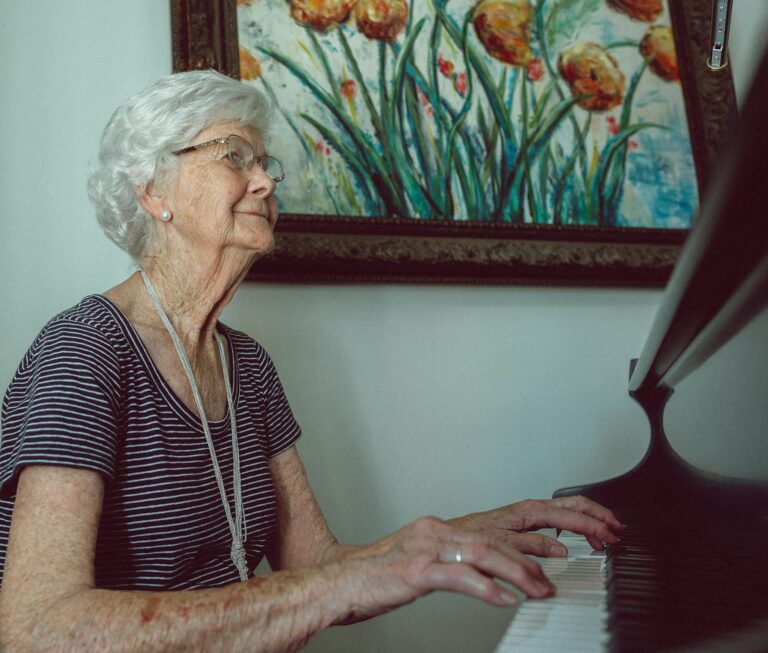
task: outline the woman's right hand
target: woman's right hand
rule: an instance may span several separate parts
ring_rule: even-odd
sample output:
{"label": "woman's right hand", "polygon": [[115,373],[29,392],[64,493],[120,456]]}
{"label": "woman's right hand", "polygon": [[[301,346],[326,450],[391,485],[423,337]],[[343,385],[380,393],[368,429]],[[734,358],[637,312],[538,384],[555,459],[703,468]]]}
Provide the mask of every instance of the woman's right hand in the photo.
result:
{"label": "woman's right hand", "polygon": [[329,563],[337,574],[337,597],[349,607],[347,616],[340,623],[359,621],[386,612],[436,590],[459,592],[478,598],[492,605],[509,606],[516,603],[517,599],[513,592],[499,584],[497,580],[508,582],[529,597],[540,598],[554,595],[554,587],[543,573],[539,565],[507,544],[484,534],[462,529],[433,517],[423,517],[394,533],[372,544],[349,552]]}
{"label": "woman's right hand", "polygon": [[[333,557],[316,558],[309,563],[222,587],[187,591],[158,591],[132,592],[96,588],[93,564],[105,484],[97,472],[50,465],[25,467],[19,475],[0,603],[0,647],[9,653],[37,649],[51,651],[87,651],[164,653],[180,650],[277,651],[296,650],[327,625],[361,620],[388,611],[435,590],[459,591],[500,606],[512,604],[515,596],[496,581],[507,581],[531,597],[545,597],[554,591],[537,564],[494,536],[426,517],[366,547],[326,545],[327,537],[315,538],[318,551],[331,551]],[[293,548],[298,548],[302,530],[305,543],[312,543],[311,529],[297,528],[284,558],[296,562]]]}

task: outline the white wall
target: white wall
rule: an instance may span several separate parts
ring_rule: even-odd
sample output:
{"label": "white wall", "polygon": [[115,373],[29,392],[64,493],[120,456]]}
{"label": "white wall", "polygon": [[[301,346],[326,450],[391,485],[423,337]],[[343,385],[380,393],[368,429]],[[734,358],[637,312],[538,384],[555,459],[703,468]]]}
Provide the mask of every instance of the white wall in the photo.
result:
{"label": "white wall", "polygon": [[[371,541],[423,513],[449,516],[531,496],[546,496],[560,486],[614,475],[639,459],[647,438],[644,417],[625,392],[628,360],[639,353],[659,299],[659,292],[640,290],[400,286],[288,286],[245,285],[227,312],[225,321],[256,336],[273,355],[305,434],[300,447],[313,484],[332,525],[341,538],[358,542]],[[1,140],[0,210],[4,235],[0,247],[3,309],[0,313],[0,386],[5,387],[26,348],[45,320],[89,293],[107,289],[129,273],[129,261],[99,233],[86,197],[85,180],[103,126],[116,104],[170,69],[170,20],[167,0],[39,0],[33,3],[0,2]],[[459,597],[437,594],[375,621],[327,632],[309,644],[312,651],[491,651],[510,617],[505,612]],[[734,15],[752,17],[741,21],[739,46],[746,54],[760,32],[755,15],[768,16],[768,2],[742,0]],[[739,52],[731,52],[739,81]]]}

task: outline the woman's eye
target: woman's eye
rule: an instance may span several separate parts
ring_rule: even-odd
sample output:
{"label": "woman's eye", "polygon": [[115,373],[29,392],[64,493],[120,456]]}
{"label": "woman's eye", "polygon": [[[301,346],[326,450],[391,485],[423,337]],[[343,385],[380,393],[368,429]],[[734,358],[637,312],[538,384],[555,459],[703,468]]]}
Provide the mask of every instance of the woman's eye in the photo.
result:
{"label": "woman's eye", "polygon": [[226,158],[234,165],[240,168],[242,168],[243,167],[243,163],[242,158],[235,154],[229,154],[224,158]]}

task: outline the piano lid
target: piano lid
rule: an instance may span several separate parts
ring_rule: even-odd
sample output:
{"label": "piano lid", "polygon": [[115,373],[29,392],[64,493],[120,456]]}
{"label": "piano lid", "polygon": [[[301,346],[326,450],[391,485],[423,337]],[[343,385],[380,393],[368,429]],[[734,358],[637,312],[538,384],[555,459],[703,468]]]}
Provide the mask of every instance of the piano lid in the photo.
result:
{"label": "piano lid", "polygon": [[[639,360],[632,367],[629,384],[630,394],[642,405],[650,421],[651,438],[647,452],[635,468],[615,478],[588,485],[559,489],[554,496],[584,494],[610,507],[643,505],[649,509],[674,502],[680,510],[694,495],[701,506],[714,505],[727,512],[740,505],[768,528],[768,484],[759,470],[735,477],[723,476],[718,463],[701,465],[684,459],[677,441],[672,446],[665,430],[665,410],[679,384],[727,344],[768,305],[768,119],[768,54],[766,50],[741,114],[730,147],[719,157],[698,217],[682,249]],[[726,426],[717,436],[720,451],[728,451],[731,434]],[[768,424],[758,426],[758,447],[768,442]],[[765,402],[765,397],[753,394],[759,384],[754,384],[746,390],[752,402]],[[755,353],[767,359],[768,343],[763,343]],[[696,412],[699,399],[695,397],[688,410]]]}
{"label": "piano lid", "polygon": [[673,387],[716,351],[756,315],[768,301],[768,125],[768,51],[765,51],[730,145],[713,163],[712,181],[698,217],[687,239],[668,283],[646,344],[631,376],[629,387],[632,394],[648,392],[660,387]]}

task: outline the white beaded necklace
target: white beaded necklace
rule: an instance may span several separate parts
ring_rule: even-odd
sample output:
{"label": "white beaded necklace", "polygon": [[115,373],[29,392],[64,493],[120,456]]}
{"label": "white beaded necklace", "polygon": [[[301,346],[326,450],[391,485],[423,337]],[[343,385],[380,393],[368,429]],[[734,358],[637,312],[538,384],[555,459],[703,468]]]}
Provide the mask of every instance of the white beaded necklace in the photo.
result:
{"label": "white beaded necklace", "polygon": [[143,280],[158,313],[175,346],[181,363],[188,377],[208,447],[219,491],[232,539],[230,556],[239,573],[240,578],[243,582],[249,578],[244,544],[247,538],[247,527],[243,508],[239,450],[237,436],[235,409],[229,378],[225,349],[219,333],[215,331],[214,334],[219,350],[230,418],[233,462],[233,482],[235,513],[235,518],[233,519],[227,498],[222,476],[216,455],[209,427],[196,381],[189,361],[181,341],[170,321],[153,286],[144,270],[140,270]]}

